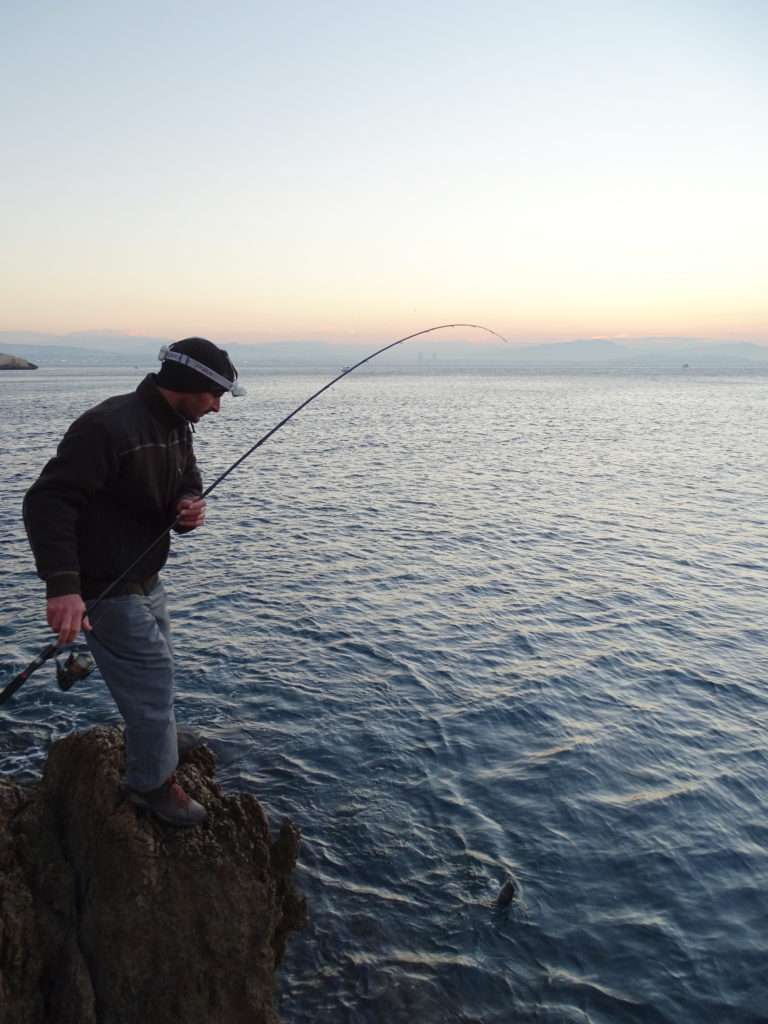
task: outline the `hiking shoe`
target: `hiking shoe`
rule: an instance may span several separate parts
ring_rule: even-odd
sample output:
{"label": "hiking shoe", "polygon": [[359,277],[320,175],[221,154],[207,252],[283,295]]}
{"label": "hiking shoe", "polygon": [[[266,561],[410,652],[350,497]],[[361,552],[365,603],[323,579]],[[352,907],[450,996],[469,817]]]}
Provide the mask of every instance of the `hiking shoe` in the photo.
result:
{"label": "hiking shoe", "polygon": [[167,824],[178,827],[192,827],[203,824],[207,819],[207,813],[204,807],[186,794],[176,779],[175,775],[171,775],[165,783],[156,789],[146,792],[130,791],[130,799],[133,804],[148,811],[161,821]]}

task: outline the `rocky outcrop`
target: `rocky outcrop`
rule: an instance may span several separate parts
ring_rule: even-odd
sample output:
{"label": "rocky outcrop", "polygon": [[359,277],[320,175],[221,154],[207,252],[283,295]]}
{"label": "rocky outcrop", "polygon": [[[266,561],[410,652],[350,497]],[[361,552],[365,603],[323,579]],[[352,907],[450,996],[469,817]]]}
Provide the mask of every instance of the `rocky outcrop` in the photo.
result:
{"label": "rocky outcrop", "polygon": [[16,356],[0,353],[0,370],[26,369],[26,370],[39,368],[35,364]]}
{"label": "rocky outcrop", "polygon": [[177,772],[183,787],[209,810],[209,823],[194,830],[174,830],[142,815],[121,795],[119,781],[123,750],[121,731],[111,728],[98,728],[63,739],[52,746],[42,782],[28,789],[0,779],[0,1024],[278,1024],[272,1003],[273,975],[289,932],[306,924],[306,907],[290,881],[298,850],[298,831],[286,821],[274,843],[263,810],[251,794],[224,795],[214,780],[214,755],[205,747],[191,751]]}

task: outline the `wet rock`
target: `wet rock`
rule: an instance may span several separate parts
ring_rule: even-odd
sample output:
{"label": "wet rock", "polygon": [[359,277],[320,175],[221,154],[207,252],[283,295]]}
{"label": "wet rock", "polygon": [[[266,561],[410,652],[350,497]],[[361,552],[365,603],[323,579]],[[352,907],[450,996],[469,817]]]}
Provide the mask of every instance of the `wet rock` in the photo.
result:
{"label": "wet rock", "polygon": [[277,1024],[272,1002],[273,976],[290,932],[306,925],[306,907],[291,881],[299,846],[299,832],[287,821],[273,843],[264,811],[252,795],[224,795],[214,780],[214,755],[204,746],[187,753],[177,773],[183,787],[209,810],[209,823],[198,829],[174,830],[138,813],[121,794],[122,735],[117,729],[99,728],[67,737],[51,747],[43,780],[31,788],[0,780],[0,1024],[178,1024]]}

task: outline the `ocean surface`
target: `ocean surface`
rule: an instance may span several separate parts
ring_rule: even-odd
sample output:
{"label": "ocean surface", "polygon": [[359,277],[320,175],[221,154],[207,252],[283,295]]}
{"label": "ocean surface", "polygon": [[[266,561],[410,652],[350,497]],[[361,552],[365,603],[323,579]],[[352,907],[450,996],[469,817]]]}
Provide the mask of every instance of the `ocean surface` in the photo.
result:
{"label": "ocean surface", "polygon": [[[744,1024],[768,1020],[768,505],[768,374],[699,375],[694,369],[652,374],[385,372],[380,372],[351,374],[300,414],[213,492],[204,529],[176,541],[166,574],[179,660],[178,720],[210,737],[225,786],[256,794],[276,827],[288,815],[304,832],[298,884],[308,897],[312,926],[292,939],[279,980],[279,1008],[284,1023],[551,1024]],[[0,373],[0,557],[0,683],[5,683],[50,639],[20,517],[21,499],[71,420],[88,405],[136,386],[141,370]],[[50,740],[116,716],[98,675],[64,695],[47,665],[0,711],[0,770],[31,779],[40,769]],[[208,482],[333,373],[264,373],[248,376],[249,398],[230,400],[198,426],[195,448]],[[495,897],[511,876],[518,898],[500,910]]]}

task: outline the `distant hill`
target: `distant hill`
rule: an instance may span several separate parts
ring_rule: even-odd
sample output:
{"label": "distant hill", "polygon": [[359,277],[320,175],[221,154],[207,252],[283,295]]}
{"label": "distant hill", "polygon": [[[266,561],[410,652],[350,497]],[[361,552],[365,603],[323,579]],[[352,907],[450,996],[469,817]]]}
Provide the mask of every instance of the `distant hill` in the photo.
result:
{"label": "distant hill", "polygon": [[0,353],[0,370],[29,370],[38,368],[35,364],[17,356],[8,354]]}
{"label": "distant hill", "polygon": [[563,364],[608,363],[622,360],[627,357],[627,349],[617,341],[602,339],[587,339],[570,341],[516,346],[513,352],[508,355],[510,359],[530,364],[548,364],[558,363]]}
{"label": "distant hill", "polygon": [[[464,339],[428,337],[418,338],[388,352],[370,366],[380,372],[403,368],[457,368],[584,369],[644,370],[686,368],[693,370],[768,368],[768,346],[747,342],[716,342],[681,337],[588,339],[536,344],[492,342],[478,342],[470,337]],[[76,334],[56,335],[27,332],[0,332],[0,345],[43,367],[68,366],[132,367],[145,373],[158,369],[157,354],[161,346],[174,339],[129,336],[111,332],[81,332]],[[388,342],[361,345],[299,340],[246,344],[216,338],[241,370],[337,370],[354,364]]]}
{"label": "distant hill", "polygon": [[654,364],[661,366],[687,363],[691,368],[730,367],[739,367],[759,366],[768,362],[768,346],[747,342],[704,342],[682,338],[673,339],[639,339],[625,342],[625,347],[629,361],[639,365]]}
{"label": "distant hill", "polygon": [[60,345],[23,344],[14,345],[15,351],[27,359],[32,360],[41,367],[67,367],[71,366],[114,367],[137,366],[147,372],[158,367],[156,357],[159,345],[151,355],[146,352],[132,352],[128,349],[115,351]]}
{"label": "distant hill", "polygon": [[63,335],[49,334],[38,332],[16,332],[0,331],[0,346],[7,347],[27,359],[33,360],[42,367],[63,366],[140,366],[146,369],[153,369],[161,344],[167,343],[167,339],[139,338],[115,333],[87,332]]}

